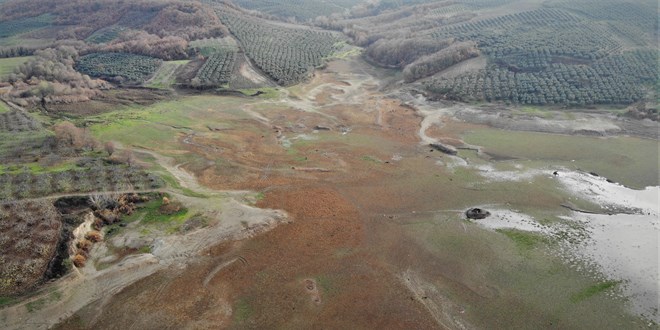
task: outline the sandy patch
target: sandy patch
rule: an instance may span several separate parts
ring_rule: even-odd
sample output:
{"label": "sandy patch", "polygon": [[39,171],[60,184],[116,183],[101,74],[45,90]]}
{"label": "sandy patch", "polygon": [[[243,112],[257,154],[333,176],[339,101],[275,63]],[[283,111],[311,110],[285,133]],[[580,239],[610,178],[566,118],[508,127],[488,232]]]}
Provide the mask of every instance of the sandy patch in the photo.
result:
{"label": "sandy patch", "polygon": [[599,177],[583,172],[562,172],[557,177],[567,190],[571,191],[574,195],[594,202],[606,208],[621,209],[630,209],[635,212],[658,217],[659,203],[660,187],[648,187],[643,190],[634,190],[615,183],[609,182],[604,177]]}
{"label": "sandy patch", "polygon": [[491,165],[480,165],[475,167],[479,170],[479,174],[490,181],[498,182],[507,181],[515,182],[520,181],[528,181],[532,180],[536,177],[541,175],[552,176],[552,171],[535,169],[529,170],[509,171],[503,171],[497,170]]}
{"label": "sandy patch", "polygon": [[528,215],[508,210],[485,208],[492,214],[487,218],[473,221],[484,227],[491,229],[514,229],[532,232],[538,232],[546,234],[550,234],[553,230],[551,228],[540,224],[532,217]]}
{"label": "sandy patch", "polygon": [[621,287],[625,296],[629,297],[632,309],[637,313],[653,319],[656,323],[660,321],[657,308],[659,300],[658,283],[660,283],[658,263],[659,253],[659,246],[658,239],[660,231],[660,220],[656,217],[645,215],[633,215],[623,214],[611,215],[573,214],[572,219],[584,223],[589,233],[589,239],[579,245],[571,247],[572,252],[586,261],[597,265],[597,269],[601,271],[608,279],[622,281]]}
{"label": "sandy patch", "polygon": [[622,291],[630,300],[631,307],[635,312],[660,322],[658,311],[659,294],[658,283],[660,283],[658,264],[659,254],[660,221],[658,215],[660,187],[648,187],[643,190],[634,190],[615,183],[608,182],[603,178],[580,172],[568,172],[560,175],[560,180],[566,188],[577,196],[596,202],[605,208],[617,210],[623,209],[632,211],[636,214],[619,214],[607,215],[574,213],[570,219],[583,223],[589,233],[589,238],[580,245],[571,247],[572,253],[593,264],[609,279],[623,281]]}

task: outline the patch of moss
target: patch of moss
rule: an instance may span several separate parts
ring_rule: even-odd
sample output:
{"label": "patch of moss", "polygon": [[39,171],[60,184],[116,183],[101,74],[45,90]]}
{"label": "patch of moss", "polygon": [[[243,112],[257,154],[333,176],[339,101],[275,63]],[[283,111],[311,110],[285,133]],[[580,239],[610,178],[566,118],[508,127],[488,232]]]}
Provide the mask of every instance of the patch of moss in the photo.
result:
{"label": "patch of moss", "polygon": [[15,298],[10,297],[6,297],[2,296],[1,298],[0,296],[0,307],[6,306],[11,304],[15,302],[16,301]]}
{"label": "patch of moss", "polygon": [[152,249],[151,246],[145,245],[147,246],[143,246],[138,250],[139,252],[140,253],[152,253]]}
{"label": "patch of moss", "polygon": [[46,306],[47,300],[48,299],[42,298],[41,298],[34,301],[30,302],[25,305],[28,312],[32,312],[37,311],[42,309]]}
{"label": "patch of moss", "polygon": [[520,251],[525,251],[532,250],[542,243],[544,243],[548,240],[546,238],[540,235],[522,231],[510,229],[499,229],[496,231],[503,234],[513,241]]}
{"label": "patch of moss", "polygon": [[377,163],[381,163],[381,161],[371,156],[367,155],[363,156],[362,155],[361,159],[368,162]]}
{"label": "patch of moss", "polygon": [[158,172],[159,177],[171,188],[178,190],[182,194],[189,197],[204,198],[210,198],[207,195],[190,190],[192,189],[182,187],[179,183],[169,172],[163,170]]}
{"label": "patch of moss", "polygon": [[325,275],[322,275],[315,278],[317,284],[324,294],[332,294],[337,292],[338,290],[334,282],[329,276]]}
{"label": "patch of moss", "polygon": [[588,287],[579,292],[572,295],[571,298],[571,302],[576,303],[580,302],[598,294],[614,288],[622,282],[620,281],[615,281],[612,280],[608,281],[604,281]]}
{"label": "patch of moss", "polygon": [[177,222],[186,218],[189,210],[181,206],[177,211],[171,213],[167,212],[168,213],[163,212],[163,199],[154,199],[140,206],[138,210],[124,219],[127,222],[135,221],[140,218],[142,223],[162,223]]}
{"label": "patch of moss", "polygon": [[244,299],[240,299],[236,302],[235,306],[234,311],[235,309],[234,317],[235,321],[240,323],[244,322],[251,317],[251,316],[254,312],[250,304]]}

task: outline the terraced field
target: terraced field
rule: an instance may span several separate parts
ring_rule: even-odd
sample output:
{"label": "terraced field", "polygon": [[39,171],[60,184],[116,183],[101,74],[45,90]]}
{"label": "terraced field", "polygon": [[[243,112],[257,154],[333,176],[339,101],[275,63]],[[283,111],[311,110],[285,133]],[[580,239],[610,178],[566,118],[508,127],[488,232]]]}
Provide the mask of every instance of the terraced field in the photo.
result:
{"label": "terraced field", "polygon": [[281,85],[286,86],[301,82],[310,77],[315,68],[323,64],[325,59],[335,51],[335,46],[340,39],[336,35],[326,31],[319,31],[302,28],[291,28],[271,23],[258,19],[248,19],[237,16],[228,11],[219,11],[218,14],[244,48],[246,53],[258,67]]}

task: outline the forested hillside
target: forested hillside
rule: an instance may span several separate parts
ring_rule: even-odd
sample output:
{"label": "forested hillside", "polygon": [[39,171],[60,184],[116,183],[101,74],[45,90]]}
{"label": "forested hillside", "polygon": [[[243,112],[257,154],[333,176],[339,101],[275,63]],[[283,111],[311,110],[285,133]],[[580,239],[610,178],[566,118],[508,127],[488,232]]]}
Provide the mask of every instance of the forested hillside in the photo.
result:
{"label": "forested hillside", "polygon": [[[482,101],[521,104],[580,106],[599,104],[629,104],[654,98],[658,74],[657,24],[656,3],[648,0],[523,1],[519,0],[311,1],[222,1],[145,0],[130,2],[115,0],[81,1],[9,0],[0,5],[0,57],[39,55],[25,65],[39,68],[40,49],[69,47],[75,65],[66,62],[46,64],[61,73],[68,65],[93,78],[103,78],[119,84],[141,85],[156,76],[169,77],[161,86],[211,89],[220,87],[231,88],[230,81],[248,81],[247,86],[261,84],[245,77],[247,64],[268,81],[287,86],[305,81],[341,46],[345,36],[353,44],[364,48],[364,58],[372,64],[401,71],[404,82],[417,84],[432,98],[465,101]],[[14,88],[8,93],[19,102],[60,102],[72,99],[76,91],[84,101],[96,94],[100,84],[90,84],[88,78],[54,80],[52,75],[28,74],[23,70],[7,77]],[[91,58],[108,60],[108,68],[91,67]],[[140,61],[149,61],[151,67],[134,71]],[[65,86],[72,80],[86,81],[82,84]],[[185,63],[165,64],[160,61],[191,61]],[[295,25],[290,22],[303,22],[307,25]]]}
{"label": "forested hillside", "polygon": [[[487,59],[486,64],[465,65],[462,73],[449,75],[437,74],[448,66],[407,67],[405,78],[409,82],[431,76],[422,82],[423,87],[432,97],[464,101],[494,101],[540,105],[557,104],[573,106],[600,104],[628,104],[647,99],[650,92],[654,93],[658,75],[657,22],[657,4],[653,1],[569,1],[459,0],[455,1],[415,1],[409,2],[381,1],[354,9],[347,15],[316,18],[316,24],[343,31],[358,45],[365,46],[367,58],[378,65],[401,68],[423,58],[426,63],[431,53],[438,51],[450,42],[474,42],[479,54]],[[453,58],[470,59],[457,53]]]}

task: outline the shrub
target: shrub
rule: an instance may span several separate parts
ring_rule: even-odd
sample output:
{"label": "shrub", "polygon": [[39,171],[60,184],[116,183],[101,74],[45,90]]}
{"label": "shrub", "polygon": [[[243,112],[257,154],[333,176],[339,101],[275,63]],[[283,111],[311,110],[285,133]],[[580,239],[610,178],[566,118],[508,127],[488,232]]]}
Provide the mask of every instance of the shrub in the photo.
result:
{"label": "shrub", "polygon": [[93,243],[90,240],[86,239],[82,239],[84,240],[80,240],[76,245],[76,247],[80,250],[87,252],[91,249]]}
{"label": "shrub", "polygon": [[166,215],[172,215],[177,213],[181,211],[183,207],[181,203],[177,202],[171,202],[168,198],[168,202],[167,204],[163,203],[159,209],[159,213]]}
{"label": "shrub", "polygon": [[102,240],[102,236],[101,236],[100,232],[96,231],[91,231],[86,235],[86,239],[94,243],[98,242]]}
{"label": "shrub", "polygon": [[84,255],[80,254],[77,254],[73,259],[73,263],[76,267],[80,268],[85,266],[87,259]]}

